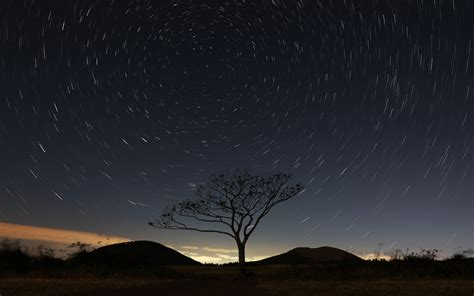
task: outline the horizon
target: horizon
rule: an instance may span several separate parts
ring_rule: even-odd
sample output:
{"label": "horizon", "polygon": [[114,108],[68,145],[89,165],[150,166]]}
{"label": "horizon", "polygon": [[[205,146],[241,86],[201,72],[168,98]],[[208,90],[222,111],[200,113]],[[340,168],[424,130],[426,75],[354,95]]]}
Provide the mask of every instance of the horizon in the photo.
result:
{"label": "horizon", "polygon": [[[149,241],[161,244],[197,261],[204,264],[208,263],[215,264],[220,264],[233,263],[238,261],[237,252],[237,248],[222,248],[218,246],[207,246],[185,245],[173,246],[159,241],[147,240],[132,240],[127,238],[111,236],[74,230],[70,230],[23,225],[12,224],[0,222],[0,240],[8,239],[12,242],[18,241],[20,245],[28,253],[35,254],[37,247],[51,247],[55,252],[55,257],[62,258],[67,258],[74,250],[67,250],[71,244],[78,242],[87,244],[94,249],[114,244],[138,241]],[[398,250],[392,246],[384,251],[382,246],[379,245],[377,250],[373,252],[363,252],[355,250],[337,248],[355,255],[365,260],[375,260],[379,259],[390,260],[394,258],[388,252]],[[322,245],[318,246],[298,246],[269,254],[257,256],[246,256],[247,261],[257,261],[287,252],[296,248],[308,248],[335,247],[333,246]],[[443,250],[439,250],[439,260],[446,259],[457,253],[446,254]],[[397,249],[403,252],[418,252],[425,248],[421,247],[417,249]]]}
{"label": "horizon", "polygon": [[[302,246],[332,246],[357,254],[387,253],[395,249],[441,249],[443,257],[474,247],[474,116],[474,78],[472,1],[362,1],[233,1],[224,2],[167,0],[159,1],[111,1],[83,0],[57,1],[9,0],[0,2],[0,11],[5,12],[0,31],[0,234],[15,236],[15,229],[33,241],[43,237],[54,245],[78,237],[88,241],[149,240],[173,246],[197,258],[223,262],[236,258],[236,243],[223,235],[158,229],[147,226],[173,202],[195,197],[197,187],[208,182],[211,175],[246,168],[259,175],[286,173],[293,175],[289,184],[301,183],[306,188],[295,197],[276,206],[259,224],[247,245],[247,258],[260,258]],[[219,253],[207,249],[228,250]]]}

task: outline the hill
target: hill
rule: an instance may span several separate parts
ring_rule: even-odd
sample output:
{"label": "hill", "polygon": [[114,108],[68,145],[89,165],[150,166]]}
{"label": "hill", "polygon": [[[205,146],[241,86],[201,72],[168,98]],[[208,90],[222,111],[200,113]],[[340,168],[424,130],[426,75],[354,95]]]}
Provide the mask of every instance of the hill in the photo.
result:
{"label": "hill", "polygon": [[348,261],[353,262],[361,262],[365,261],[361,258],[348,252],[332,247],[325,246],[316,248],[299,247],[291,250],[285,253],[281,254],[258,261],[254,262],[255,265],[271,265],[279,264],[284,265],[325,263],[334,262]]}
{"label": "hill", "polygon": [[74,263],[84,265],[106,266],[115,269],[125,269],[137,267],[144,267],[148,266],[153,267],[177,265],[197,266],[202,264],[176,251],[161,244],[149,241],[133,241],[109,245],[99,248],[88,253],[81,254],[70,260]]}

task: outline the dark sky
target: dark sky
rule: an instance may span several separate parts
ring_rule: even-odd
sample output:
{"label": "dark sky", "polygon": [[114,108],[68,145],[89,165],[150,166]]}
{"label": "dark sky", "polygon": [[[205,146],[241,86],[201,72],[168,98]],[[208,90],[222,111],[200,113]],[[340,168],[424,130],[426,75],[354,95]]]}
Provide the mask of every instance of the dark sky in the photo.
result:
{"label": "dark sky", "polygon": [[210,174],[236,168],[250,168],[259,173],[283,171],[292,173],[295,180],[306,184],[306,191],[297,198],[279,206],[260,226],[249,243],[249,254],[264,255],[297,246],[329,245],[367,254],[382,246],[383,251],[398,248],[438,248],[449,252],[473,247],[474,175],[474,61],[471,57],[474,35],[474,2],[466,0],[373,1],[180,1],[2,0],[0,12],[0,220],[10,223],[86,231],[139,239],[149,239],[172,245],[235,247],[224,236],[155,230],[145,224],[172,200],[190,197],[194,185],[206,181]]}

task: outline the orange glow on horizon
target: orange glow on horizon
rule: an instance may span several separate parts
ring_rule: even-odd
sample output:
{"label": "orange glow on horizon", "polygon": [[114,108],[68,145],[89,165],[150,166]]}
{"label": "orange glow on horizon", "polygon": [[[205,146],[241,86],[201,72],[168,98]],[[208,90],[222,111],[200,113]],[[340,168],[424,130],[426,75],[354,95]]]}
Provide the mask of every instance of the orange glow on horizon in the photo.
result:
{"label": "orange glow on horizon", "polygon": [[106,245],[130,241],[130,239],[117,236],[110,236],[94,233],[63,229],[50,228],[34,226],[5,223],[0,222],[0,237],[28,240],[41,241],[64,244],[71,244],[77,242],[85,243],[95,245]]}

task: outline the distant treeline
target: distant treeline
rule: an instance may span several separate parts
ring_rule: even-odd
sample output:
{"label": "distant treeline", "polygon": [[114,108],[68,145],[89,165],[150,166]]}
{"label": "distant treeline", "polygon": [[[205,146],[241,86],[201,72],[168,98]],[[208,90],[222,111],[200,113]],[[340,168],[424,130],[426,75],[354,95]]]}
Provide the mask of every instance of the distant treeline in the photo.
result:
{"label": "distant treeline", "polygon": [[[109,262],[106,258],[90,257],[92,249],[89,245],[78,242],[69,246],[70,254],[67,258],[57,258],[53,249],[40,246],[33,250],[26,250],[18,241],[4,240],[0,243],[0,277],[32,276],[51,277],[98,276],[115,276],[119,275],[136,276],[159,276],[165,278],[215,278],[238,275],[238,264],[189,266],[181,264],[162,266],[155,264],[146,265],[120,264],[120,262]],[[439,250],[431,249],[418,252],[404,251],[394,251],[391,260],[373,260],[357,262],[343,261],[312,264],[278,265],[267,265],[249,264],[249,276],[283,279],[369,279],[392,278],[439,278],[474,279],[474,259],[472,249],[460,252],[447,259],[439,260],[438,256]],[[127,258],[122,258],[125,263]],[[90,258],[95,258],[91,262]]]}

